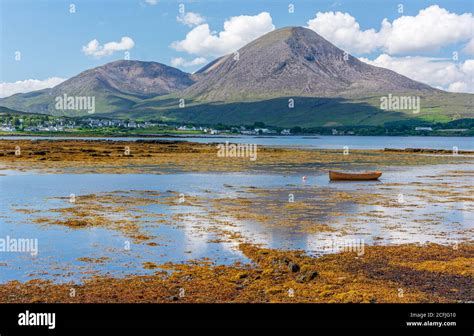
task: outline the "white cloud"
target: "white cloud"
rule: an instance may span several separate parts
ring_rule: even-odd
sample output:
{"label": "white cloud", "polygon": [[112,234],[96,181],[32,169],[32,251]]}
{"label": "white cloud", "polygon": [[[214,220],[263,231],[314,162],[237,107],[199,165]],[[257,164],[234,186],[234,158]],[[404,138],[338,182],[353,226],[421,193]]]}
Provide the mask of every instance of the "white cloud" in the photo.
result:
{"label": "white cloud", "polygon": [[309,28],[315,31],[335,44],[349,52],[358,53],[369,53],[380,49],[391,55],[413,52],[423,52],[437,50],[445,46],[456,43],[463,43],[472,38],[472,28],[474,24],[474,16],[470,13],[459,14],[451,13],[437,5],[433,5],[421,10],[416,16],[402,16],[391,22],[387,19],[383,19],[379,32],[373,29],[363,30],[354,18],[349,13],[333,12],[318,12],[315,17],[307,22]]}
{"label": "white cloud", "polygon": [[85,46],[83,46],[82,50],[86,55],[93,56],[98,58],[110,55],[118,51],[122,51],[129,50],[133,48],[135,44],[133,40],[129,37],[125,37],[127,36],[121,38],[120,42],[111,42],[105,43],[102,47],[97,39],[92,40]]}
{"label": "white cloud", "polygon": [[472,89],[470,89],[468,84],[464,82],[453,82],[455,83],[451,83],[448,88],[448,91],[453,92],[473,92]]}
{"label": "white cloud", "polygon": [[380,44],[379,39],[379,33],[372,29],[362,31],[354,17],[347,13],[338,12],[334,12],[318,12],[315,18],[308,21],[308,27],[339,47],[349,52],[358,53],[368,53],[378,48]]}
{"label": "white cloud", "polygon": [[198,13],[190,12],[185,13],[187,14],[180,14],[180,15],[176,17],[177,21],[191,27],[199,25],[205,22],[205,18]]}
{"label": "white cloud", "polygon": [[11,82],[0,82],[0,98],[7,97],[17,93],[24,93],[53,87],[61,83],[67,79],[56,77],[52,77],[44,80],[29,79],[21,81]]}
{"label": "white cloud", "polygon": [[156,5],[158,2],[158,0],[145,0],[145,4],[146,3],[150,5]]}
{"label": "white cloud", "polygon": [[436,5],[434,5],[420,11],[416,17],[404,16],[395,20],[391,26],[385,46],[387,51],[392,54],[421,50],[436,50],[443,46],[459,42],[463,42],[472,37],[472,27],[474,24],[474,16],[470,13],[466,13],[459,15],[448,11]]}
{"label": "white cloud", "polygon": [[[465,46],[463,49],[463,52],[468,53],[466,54],[474,55],[474,36]],[[473,29],[474,31],[474,28]]]}
{"label": "white cloud", "polygon": [[190,61],[188,61],[185,59],[181,57],[176,57],[178,58],[172,58],[171,61],[171,65],[175,67],[189,67],[201,65],[205,64],[207,62],[206,58],[202,57],[198,57]]}
{"label": "white cloud", "polygon": [[398,73],[406,76],[410,78],[448,91],[457,92],[465,92],[474,93],[474,60],[472,59],[457,63],[448,59],[416,56],[412,57],[393,57],[383,53],[374,60],[370,60],[366,58],[360,58],[360,60],[369,64],[390,69]]}
{"label": "white cloud", "polygon": [[474,77],[474,59],[468,59],[470,60],[466,60],[462,65],[461,68],[463,72],[472,77]]}
{"label": "white cloud", "polygon": [[224,22],[224,30],[218,33],[211,31],[208,24],[202,24],[195,27],[187,34],[185,39],[180,41],[176,41],[172,43],[171,47],[178,51],[181,51],[201,56],[219,56],[233,52],[237,50],[246,44],[266,33],[276,29],[272,22],[272,18],[268,12],[262,12],[254,16],[249,16],[245,15],[232,17]]}

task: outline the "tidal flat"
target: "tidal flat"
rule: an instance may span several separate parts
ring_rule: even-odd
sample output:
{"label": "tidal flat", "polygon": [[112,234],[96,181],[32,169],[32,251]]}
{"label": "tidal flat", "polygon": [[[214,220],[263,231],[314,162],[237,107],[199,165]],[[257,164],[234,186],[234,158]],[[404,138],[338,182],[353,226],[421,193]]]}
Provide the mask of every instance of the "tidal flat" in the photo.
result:
{"label": "tidal flat", "polygon": [[[402,302],[465,302],[474,300],[474,243],[472,239],[474,231],[474,154],[463,151],[454,156],[449,152],[375,150],[299,149],[259,147],[256,161],[243,157],[218,157],[216,145],[177,141],[47,140],[0,140],[0,237],[38,238],[39,252],[36,257],[26,253],[0,253],[0,302]],[[328,170],[383,170],[381,181],[351,182],[328,182]]]}

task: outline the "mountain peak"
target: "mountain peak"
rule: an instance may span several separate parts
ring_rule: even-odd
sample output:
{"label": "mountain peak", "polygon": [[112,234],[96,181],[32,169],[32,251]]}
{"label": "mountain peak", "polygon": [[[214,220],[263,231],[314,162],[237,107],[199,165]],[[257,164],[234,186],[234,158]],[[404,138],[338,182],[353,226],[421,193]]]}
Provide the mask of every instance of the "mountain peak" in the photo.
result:
{"label": "mountain peak", "polygon": [[[323,123],[314,107],[329,103],[335,112],[346,111],[356,109],[364,116],[357,122],[366,122],[373,111],[381,111],[373,105],[381,95],[393,94],[427,96],[441,93],[440,91],[391,71],[364,63],[340,49],[310,29],[302,27],[284,27],[270,32],[245,45],[236,52],[216,59],[192,75],[161,63],[132,60],[119,60],[85,71],[53,88],[14,96],[0,100],[2,105],[19,110],[46,113],[61,113],[76,115],[82,111],[55,111],[54,98],[63,94],[79,96],[94,96],[100,113],[116,113],[120,115],[144,115],[148,117],[164,114],[168,118],[192,122],[205,121],[209,123],[232,120],[237,123],[242,121],[273,120],[277,123],[283,122],[280,117],[287,118],[286,125],[292,125],[291,118],[300,122],[303,115],[304,123],[319,124]],[[177,96],[194,102],[185,109],[177,109],[173,103]],[[295,116],[287,115],[287,98],[296,98]],[[331,115],[330,123],[338,119],[338,115]],[[329,108],[325,105],[322,113],[329,113]],[[228,112],[226,116],[220,114],[226,107]],[[343,101],[357,102],[353,104],[340,103]],[[173,96],[155,97],[172,93]]]}
{"label": "mountain peak", "polygon": [[[312,30],[308,28],[300,26],[288,26],[286,27],[280,28],[272,31],[266,34],[266,35],[277,34],[281,36],[285,35],[285,33],[288,37],[299,36],[311,35],[315,36],[316,35],[322,38],[321,36]],[[262,37],[265,36],[264,34]]]}
{"label": "mountain peak", "polygon": [[392,71],[372,66],[362,62],[337,47],[310,29],[302,27],[285,27],[265,34],[238,50],[238,53],[225,56],[213,62],[200,70],[201,80],[186,90],[186,94],[198,100],[223,101],[229,100],[233,101],[260,98],[269,98],[287,96],[307,96],[318,97],[341,96],[418,90],[425,91],[435,91],[430,86],[411,80]]}
{"label": "mountain peak", "polygon": [[[38,91],[34,99],[20,99],[26,95],[11,98],[13,105],[17,106],[19,110],[46,113],[58,113],[55,109],[54,98],[62,95],[87,96],[94,96],[97,105],[101,107],[103,113],[123,108],[130,108],[139,100],[182,90],[195,83],[191,75],[180,70],[160,63],[132,60],[117,60],[82,72],[77,75],[50,89]],[[72,115],[76,111],[70,111]]]}
{"label": "mountain peak", "polygon": [[119,94],[123,94],[143,96],[152,96],[165,94],[186,88],[194,82],[189,75],[177,69],[160,63],[131,60],[117,60],[83,72],[59,85],[52,90],[57,91],[87,92],[95,87],[100,90],[107,88]]}

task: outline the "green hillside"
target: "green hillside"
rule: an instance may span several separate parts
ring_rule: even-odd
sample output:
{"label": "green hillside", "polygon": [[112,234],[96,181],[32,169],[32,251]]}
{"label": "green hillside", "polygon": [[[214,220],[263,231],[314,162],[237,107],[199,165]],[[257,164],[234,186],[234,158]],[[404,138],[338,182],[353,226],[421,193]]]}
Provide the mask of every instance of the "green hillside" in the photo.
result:
{"label": "green hillside", "polygon": [[[123,118],[130,118],[142,120],[158,119],[163,121],[186,122],[201,124],[216,124],[220,123],[230,125],[251,124],[260,121],[268,125],[287,127],[301,126],[306,127],[366,125],[370,126],[381,125],[388,122],[407,120],[416,120],[432,122],[448,122],[452,120],[463,118],[473,118],[472,101],[473,95],[465,94],[440,93],[420,97],[421,112],[415,114],[410,111],[388,111],[380,109],[380,95],[361,98],[332,98],[292,97],[278,98],[258,101],[223,103],[209,103],[190,100],[185,100],[185,107],[179,107],[179,98],[176,94],[153,98],[136,105],[131,109],[126,109],[106,115]],[[290,98],[294,100],[294,108],[288,108]]]}

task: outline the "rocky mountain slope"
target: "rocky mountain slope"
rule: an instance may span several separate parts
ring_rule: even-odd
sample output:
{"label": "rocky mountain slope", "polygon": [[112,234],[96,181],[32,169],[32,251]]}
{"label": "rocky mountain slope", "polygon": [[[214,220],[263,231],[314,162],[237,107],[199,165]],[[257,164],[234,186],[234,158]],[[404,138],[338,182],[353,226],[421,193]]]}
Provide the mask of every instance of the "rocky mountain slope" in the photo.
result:
{"label": "rocky mountain slope", "polygon": [[[24,111],[45,113],[60,114],[55,108],[55,97],[66,95],[71,96],[95,96],[96,111],[102,113],[115,111],[133,107],[136,103],[144,99],[182,90],[194,83],[191,75],[169,66],[154,62],[119,60],[83,72],[69,79],[53,88],[22,94],[18,94],[0,100],[0,105]],[[85,112],[72,110],[65,114],[72,115]]]}
{"label": "rocky mountain slope", "polygon": [[355,96],[371,93],[401,92],[414,91],[425,93],[438,91],[425,84],[417,82],[389,70],[369,65],[346,53],[329,42],[310,29],[299,27],[288,27],[273,31],[257,39],[240,49],[238,53],[225,56],[197,71],[202,77],[197,83],[185,90],[184,94],[201,100],[220,101],[235,101],[254,98],[270,98],[286,96],[314,96],[318,97]]}
{"label": "rocky mountain slope", "polygon": [[[273,31],[251,42],[234,53],[218,58],[192,75],[159,63],[134,61],[116,61],[84,72],[51,89],[15,95],[0,100],[0,105],[20,111],[71,115],[88,114],[83,111],[57,111],[54,107],[54,98],[65,94],[73,96],[94,96],[96,101],[95,115],[118,118],[150,119],[201,124],[250,124],[259,121],[276,126],[299,126],[382,125],[387,122],[411,119],[441,122],[474,117],[473,94],[449,93],[410,79],[390,70],[369,65],[346,53],[311,30],[300,27],[288,27]],[[389,95],[419,97],[420,107],[418,112],[400,109],[382,109],[380,97]],[[289,106],[289,99],[293,100],[293,107]],[[185,104],[179,104],[184,98]]]}

